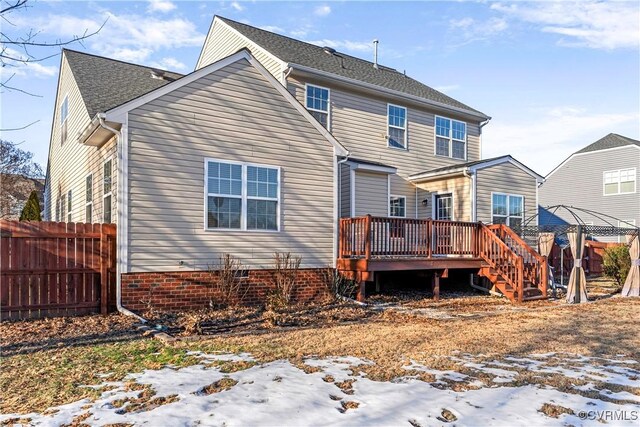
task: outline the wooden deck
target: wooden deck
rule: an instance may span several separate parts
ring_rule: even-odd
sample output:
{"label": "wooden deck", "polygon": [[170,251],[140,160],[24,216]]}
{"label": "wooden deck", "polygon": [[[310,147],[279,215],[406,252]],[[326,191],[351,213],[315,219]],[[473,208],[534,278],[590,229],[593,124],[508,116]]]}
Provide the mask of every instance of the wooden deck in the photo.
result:
{"label": "wooden deck", "polygon": [[364,282],[373,280],[376,272],[408,270],[434,270],[432,285],[435,296],[439,291],[439,279],[447,276],[450,269],[472,269],[490,280],[494,287],[513,301],[546,298],[547,261],[510,229],[503,225],[487,226],[481,223],[363,216],[354,218],[344,218],[340,220],[339,256],[336,264],[339,271],[360,283],[359,299],[364,299]]}

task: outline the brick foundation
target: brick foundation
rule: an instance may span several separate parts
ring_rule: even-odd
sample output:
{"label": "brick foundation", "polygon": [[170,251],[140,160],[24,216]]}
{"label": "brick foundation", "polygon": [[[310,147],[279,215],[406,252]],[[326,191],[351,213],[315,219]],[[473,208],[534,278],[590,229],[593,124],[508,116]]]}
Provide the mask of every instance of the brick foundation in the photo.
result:
{"label": "brick foundation", "polygon": [[[212,286],[217,280],[217,273],[204,271],[133,273],[123,274],[121,279],[122,293],[122,302],[125,307],[134,311],[143,311],[150,306],[156,309],[172,311],[200,309],[208,307],[211,300],[216,301],[215,291]],[[299,269],[298,274],[297,284],[293,292],[292,298],[294,303],[308,303],[321,301],[329,296],[322,269]],[[249,270],[247,277],[242,279],[244,286],[249,287],[243,301],[243,305],[259,305],[264,303],[270,291],[275,288],[273,276],[273,270]]]}

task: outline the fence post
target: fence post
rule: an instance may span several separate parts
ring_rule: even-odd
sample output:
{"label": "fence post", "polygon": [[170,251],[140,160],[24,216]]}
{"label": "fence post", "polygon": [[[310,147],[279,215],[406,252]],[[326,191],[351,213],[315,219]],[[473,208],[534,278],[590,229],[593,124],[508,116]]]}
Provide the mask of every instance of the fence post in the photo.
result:
{"label": "fence post", "polygon": [[366,215],[365,226],[365,257],[367,260],[371,258],[371,232],[372,216],[369,214]]}
{"label": "fence post", "polygon": [[106,315],[108,311],[108,277],[109,251],[107,235],[105,228],[105,224],[100,224],[100,282],[101,296],[100,298],[101,314]]}
{"label": "fence post", "polygon": [[523,257],[516,254],[518,260],[517,265],[517,280],[516,280],[518,291],[518,301],[519,303],[523,302],[524,298],[524,286],[523,275],[524,271],[523,264]]}
{"label": "fence post", "polygon": [[427,256],[428,258],[432,258],[433,234],[433,223],[431,219],[427,219]]}
{"label": "fence post", "polygon": [[541,274],[542,280],[541,278],[542,284],[542,293],[543,297],[547,298],[548,279],[549,281],[548,273],[549,269],[548,264],[548,260],[547,256],[543,256],[543,262],[541,263],[541,267],[542,271]]}

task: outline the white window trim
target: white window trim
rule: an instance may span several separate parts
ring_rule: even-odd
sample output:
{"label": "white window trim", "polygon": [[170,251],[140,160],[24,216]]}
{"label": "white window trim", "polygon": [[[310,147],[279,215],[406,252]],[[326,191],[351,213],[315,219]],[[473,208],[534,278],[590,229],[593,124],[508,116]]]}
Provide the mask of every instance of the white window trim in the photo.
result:
{"label": "white window trim", "polygon": [[[89,173],[85,178],[85,209],[84,213],[85,217],[85,223],[93,223],[93,192],[94,194],[93,187],[94,189],[93,173]],[[91,177],[91,200],[87,201],[86,198],[86,186],[87,178],[88,178]],[[87,218],[86,212],[87,206],[91,205],[91,217]]]}
{"label": "white window trim", "polygon": [[[491,223],[494,224],[493,217],[507,218],[505,224],[510,227],[509,220],[511,217],[518,218],[522,219],[522,223],[524,226],[525,214],[525,196],[520,194],[512,194],[500,192],[491,192],[491,211],[490,209],[491,217]],[[507,206],[506,204],[507,213],[506,215],[494,215],[493,210],[493,196],[496,195],[507,196]],[[510,201],[510,197],[518,197],[522,198],[522,215],[520,216],[510,215],[509,212]]]}
{"label": "white window trim", "polygon": [[[204,165],[204,231],[211,232],[238,232],[261,233],[277,233],[281,232],[281,206],[282,202],[281,195],[281,167],[272,165],[262,164],[247,162],[242,162],[213,158],[204,158]],[[208,193],[208,166],[209,162],[225,163],[242,166],[242,179],[241,196],[212,193]],[[241,228],[209,228],[207,224],[208,214],[208,196],[218,197],[241,198]],[[278,186],[277,199],[265,197],[247,196],[247,168],[251,166],[273,169],[277,169],[277,182]],[[277,230],[247,229],[247,201],[250,200],[260,200],[277,201],[276,218]]]}
{"label": "white window trim", "polygon": [[[407,218],[407,200],[406,196],[399,195],[389,194],[388,205],[388,217],[393,218]],[[402,216],[392,216],[391,213],[391,199],[393,198],[404,199],[404,215]]]}
{"label": "white window trim", "polygon": [[[603,191],[603,196],[613,196],[625,194],[635,194],[637,191],[637,170],[634,166],[633,168],[626,168],[603,171],[602,179]],[[633,169],[634,173],[634,191],[630,191],[624,192],[621,191],[621,183],[622,185],[621,176],[621,171],[628,171]],[[607,173],[612,173],[617,171],[618,175],[618,183],[617,181],[618,188],[618,192],[614,193],[607,194],[605,188],[605,177]],[[625,182],[632,182],[630,181],[623,181]]]}
{"label": "white window trim", "polygon": [[[105,223],[105,215],[106,211],[105,206],[106,206],[105,201],[106,198],[111,196],[110,205],[110,211],[111,213],[110,224],[113,220],[113,208],[112,210],[113,202],[113,196],[112,198],[113,190],[113,161],[112,163],[113,157],[104,161],[102,166],[103,178],[101,183],[102,185],[103,196],[102,197],[102,223]],[[111,177],[110,190],[108,193],[104,193],[104,167],[106,163],[111,162]]]}
{"label": "white window trim", "polygon": [[443,196],[450,195],[451,197],[452,208],[451,215],[451,221],[456,221],[455,210],[455,193],[452,191],[440,191],[436,192],[431,193],[432,204],[431,202],[432,208],[432,213],[431,218],[437,221],[437,211],[436,200],[437,196]]}
{"label": "white window trim", "polygon": [[[407,107],[395,104],[387,103],[387,113],[386,117],[387,123],[387,147],[398,150],[408,151],[408,134],[407,130],[408,124],[408,111]],[[389,124],[389,109],[391,106],[405,110],[405,126],[403,127],[394,126]],[[404,130],[404,136],[403,147],[397,147],[390,145],[389,140],[390,140],[390,136],[388,131],[390,127],[392,128]]]}
{"label": "white window trim", "polygon": [[[330,88],[325,87],[315,84],[305,83],[304,98],[304,102],[303,104],[306,110],[311,111],[327,114],[327,130],[330,131],[331,127],[331,92]],[[327,104],[327,111],[322,110],[313,108],[307,106],[307,93],[308,87],[323,89],[328,91]]]}
{"label": "white window trim", "polygon": [[[435,115],[434,118],[434,125],[433,130],[434,134],[434,138],[433,142],[434,146],[434,155],[438,157],[448,158],[456,160],[467,160],[468,156],[468,123],[460,120],[451,119],[451,118],[443,116]],[[436,123],[438,118],[449,120],[451,123],[450,130],[450,134],[448,138],[449,142],[449,155],[445,156],[437,153],[437,137],[445,138],[437,135],[437,127]],[[453,138],[453,122],[464,123],[465,127],[465,139],[463,140]],[[460,142],[465,143],[464,158],[453,157],[453,141]]]}
{"label": "white window trim", "polygon": [[62,138],[62,129],[65,125],[68,119],[69,115],[69,96],[67,92],[64,97],[61,104],[60,103],[59,112],[58,112],[61,116],[62,107],[65,103],[66,101],[67,108],[66,115],[63,121],[61,117],[60,120],[59,126],[60,132],[60,137],[61,145],[65,143],[67,141],[68,137],[68,127],[67,125],[67,129],[64,141]]}

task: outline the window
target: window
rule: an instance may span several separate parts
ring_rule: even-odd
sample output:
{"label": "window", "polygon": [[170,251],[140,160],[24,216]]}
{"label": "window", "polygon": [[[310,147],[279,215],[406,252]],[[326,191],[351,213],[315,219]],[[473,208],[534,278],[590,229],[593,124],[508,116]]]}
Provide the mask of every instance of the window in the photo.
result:
{"label": "window", "polygon": [[60,197],[60,212],[59,221],[64,222],[66,217],[66,198],[65,194],[62,194]]}
{"label": "window", "polygon": [[311,85],[306,85],[306,107],[314,118],[325,128],[329,129],[329,89]]}
{"label": "window", "polygon": [[389,217],[406,217],[406,197],[402,196],[390,196],[389,203]]}
{"label": "window", "polygon": [[406,149],[406,118],[407,112],[406,108],[390,104],[388,104],[388,147]]}
{"label": "window", "polygon": [[61,133],[61,145],[65,142],[67,138],[67,128],[68,106],[68,96],[65,96],[60,107],[60,113]]}
{"label": "window", "polygon": [[60,222],[61,218],[61,200],[59,196],[56,201],[55,220],[56,222]]}
{"label": "window", "polygon": [[103,223],[112,223],[112,160],[110,159],[105,162],[103,166]]}
{"label": "window", "polygon": [[206,223],[206,229],[225,229],[278,231],[279,227],[280,183],[279,168],[240,163],[232,163],[208,159],[205,163],[207,208]]}
{"label": "window", "polygon": [[[618,221],[618,227],[621,228],[634,228],[636,224],[636,223],[635,219],[628,219],[626,220],[622,220]],[[619,235],[618,238],[618,242],[621,243],[627,243],[625,235]]]}
{"label": "window", "polygon": [[93,184],[92,175],[87,175],[85,182],[85,223],[92,223],[93,199]]}
{"label": "window", "polygon": [[625,169],[608,171],[603,172],[603,177],[604,195],[627,194],[636,192],[636,170],[634,167],[629,169]]}
{"label": "window", "polygon": [[519,195],[511,195],[496,193],[492,194],[492,224],[504,224],[513,228],[522,226],[524,218],[524,197]]}
{"label": "window", "polygon": [[462,160],[466,159],[466,123],[438,116],[435,116],[435,123],[436,136],[435,145],[435,154],[441,156],[449,157]]}
{"label": "window", "polygon": [[72,192],[70,189],[67,193],[67,222],[72,222]]}
{"label": "window", "polygon": [[450,193],[444,194],[435,195],[435,204],[434,202],[435,210],[435,218],[438,220],[444,220],[449,221],[453,220],[453,195]]}

